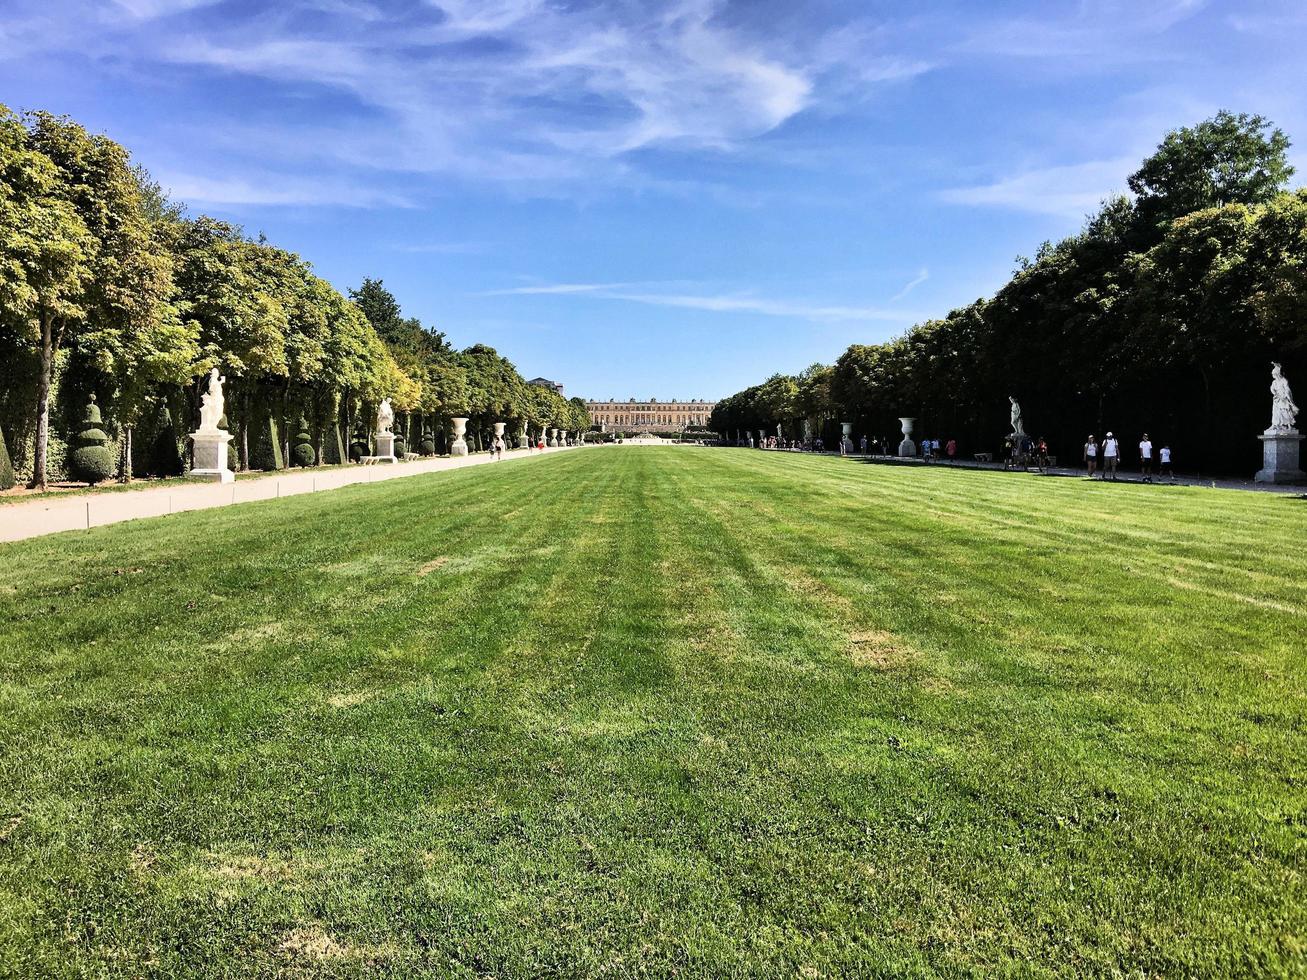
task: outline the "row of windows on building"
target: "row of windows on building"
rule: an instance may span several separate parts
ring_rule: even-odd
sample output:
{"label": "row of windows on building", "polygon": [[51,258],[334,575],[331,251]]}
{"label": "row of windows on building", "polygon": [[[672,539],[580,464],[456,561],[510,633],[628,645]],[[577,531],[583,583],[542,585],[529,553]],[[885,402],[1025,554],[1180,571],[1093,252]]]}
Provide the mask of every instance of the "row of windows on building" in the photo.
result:
{"label": "row of windows on building", "polygon": [[705,425],[709,415],[702,413],[612,413],[591,411],[592,423],[603,425]]}

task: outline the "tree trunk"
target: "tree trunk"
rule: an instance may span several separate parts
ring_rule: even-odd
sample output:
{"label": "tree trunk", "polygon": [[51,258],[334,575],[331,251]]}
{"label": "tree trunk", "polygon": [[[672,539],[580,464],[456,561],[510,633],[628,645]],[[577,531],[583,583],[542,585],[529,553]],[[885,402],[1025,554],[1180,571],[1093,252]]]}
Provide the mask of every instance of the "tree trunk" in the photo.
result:
{"label": "tree trunk", "polygon": [[250,468],[249,443],[248,435],[252,410],[252,398],[249,380],[243,380],[242,384],[243,392],[243,406],[240,424],[240,469],[247,472]]}
{"label": "tree trunk", "polygon": [[54,326],[48,313],[43,309],[40,314],[41,332],[41,357],[40,376],[38,381],[36,410],[37,416],[33,462],[33,474],[28,488],[44,491],[47,487],[47,459],[49,432],[49,399],[55,350]]}
{"label": "tree trunk", "polygon": [[123,427],[123,463],[121,469],[121,483],[130,483],[133,478],[132,447],[133,426],[126,423]]}

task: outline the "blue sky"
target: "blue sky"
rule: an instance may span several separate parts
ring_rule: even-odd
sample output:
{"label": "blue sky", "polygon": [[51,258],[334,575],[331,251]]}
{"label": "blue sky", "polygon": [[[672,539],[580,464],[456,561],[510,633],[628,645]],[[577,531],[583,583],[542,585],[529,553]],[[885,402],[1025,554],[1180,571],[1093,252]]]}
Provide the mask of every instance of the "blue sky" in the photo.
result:
{"label": "blue sky", "polygon": [[0,103],[65,113],[121,141],[189,208],[234,220],[303,255],[342,290],[369,276],[383,278],[408,313],[446,331],[455,344],[492,343],[528,376],[549,375],[584,397],[717,398],[774,373],[834,359],[849,343],[878,341],[993,291],[1040,241],[1072,233],[1170,129],[1227,109],[1264,113],[1301,142],[1293,160],[1307,174],[1307,91],[1302,56],[1307,37],[1307,4],[1297,0],[1083,0],[1079,2],[736,0],[410,0],[1,0]]}

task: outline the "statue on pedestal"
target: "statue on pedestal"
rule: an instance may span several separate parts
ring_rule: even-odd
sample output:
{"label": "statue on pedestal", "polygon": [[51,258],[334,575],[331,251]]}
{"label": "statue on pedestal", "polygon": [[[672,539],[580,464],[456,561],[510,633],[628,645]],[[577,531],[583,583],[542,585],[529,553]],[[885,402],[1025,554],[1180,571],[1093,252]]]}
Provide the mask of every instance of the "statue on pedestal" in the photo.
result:
{"label": "statue on pedestal", "polygon": [[1279,363],[1272,361],[1272,418],[1270,427],[1258,437],[1264,448],[1264,466],[1255,476],[1256,483],[1293,484],[1307,482],[1307,475],[1300,467],[1300,450],[1304,437],[1296,428],[1296,418],[1300,410],[1293,400],[1292,391]]}
{"label": "statue on pedestal", "polygon": [[228,463],[228,444],[233,438],[232,434],[219,427],[226,407],[222,387],[226,380],[216,367],[210,371],[207,391],[201,395],[200,425],[197,431],[191,434],[193,465],[189,475],[194,478],[208,479],[222,483],[229,483],[235,480]]}
{"label": "statue on pedestal", "polygon": [[1290,386],[1282,371],[1280,362],[1272,362],[1272,382],[1270,388],[1273,400],[1271,425],[1267,432],[1286,432],[1294,430],[1299,409],[1294,402]]}

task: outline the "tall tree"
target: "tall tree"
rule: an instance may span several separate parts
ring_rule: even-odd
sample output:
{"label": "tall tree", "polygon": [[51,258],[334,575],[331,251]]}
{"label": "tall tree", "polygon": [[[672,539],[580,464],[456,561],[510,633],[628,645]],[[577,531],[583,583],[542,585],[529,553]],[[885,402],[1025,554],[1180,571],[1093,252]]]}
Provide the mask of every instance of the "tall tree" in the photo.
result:
{"label": "tall tree", "polygon": [[1211,119],[1170,132],[1155,151],[1129,179],[1129,187],[1137,195],[1140,211],[1146,220],[1160,224],[1199,210],[1231,204],[1263,204],[1285,187],[1294,170],[1286,158],[1290,143],[1285,134],[1260,115],[1234,114],[1223,110]]}
{"label": "tall tree", "polygon": [[[55,363],[68,330],[83,323],[98,245],[69,190],[67,173],[41,150],[50,140],[34,140],[32,131],[6,107],[0,105],[0,306],[25,338],[33,340],[39,353],[39,374],[36,387],[36,422],[31,487],[46,488],[50,395]],[[70,133],[73,142],[85,152],[87,140]]]}

